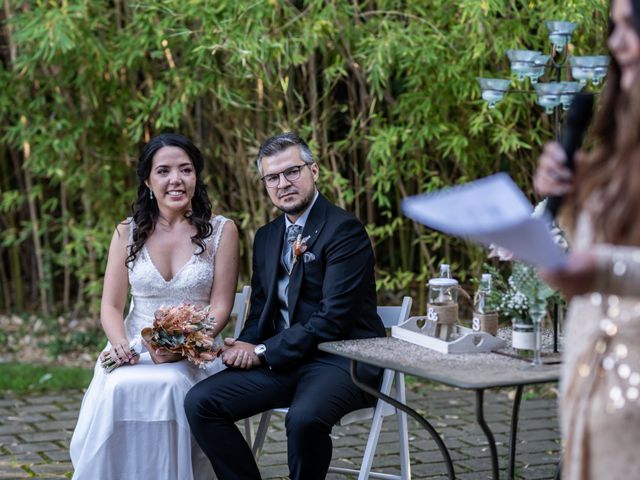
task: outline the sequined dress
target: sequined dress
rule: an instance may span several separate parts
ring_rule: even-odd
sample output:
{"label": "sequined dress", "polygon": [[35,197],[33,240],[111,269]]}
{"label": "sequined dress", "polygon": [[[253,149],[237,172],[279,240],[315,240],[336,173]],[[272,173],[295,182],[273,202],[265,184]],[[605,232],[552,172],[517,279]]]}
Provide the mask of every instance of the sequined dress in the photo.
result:
{"label": "sequined dress", "polygon": [[[70,453],[74,468],[73,480],[115,480],[146,479],[207,480],[215,478],[211,466],[191,435],[182,403],[187,392],[193,385],[222,368],[218,360],[201,369],[186,361],[155,365],[146,350],[136,365],[119,367],[107,375],[97,361],[94,376],[83,400],[78,421],[70,445]],[[141,329],[152,324],[154,312],[160,307],[188,302],[207,305],[214,279],[214,259],[226,218],[218,215],[212,219],[213,234],[205,240],[206,251],[199,255],[195,255],[167,282],[152,263],[148,250],[144,246],[129,271],[132,299],[132,307],[125,321],[127,337],[132,341],[139,336]],[[129,226],[130,237],[135,227],[132,222]]]}
{"label": "sequined dress", "polygon": [[565,447],[562,472],[562,478],[572,480],[627,480],[640,478],[640,401],[640,248],[593,243],[592,227],[585,214],[579,217],[576,232],[576,250],[588,248],[596,254],[597,268],[595,293],[573,298],[568,314],[561,388],[561,421]]}

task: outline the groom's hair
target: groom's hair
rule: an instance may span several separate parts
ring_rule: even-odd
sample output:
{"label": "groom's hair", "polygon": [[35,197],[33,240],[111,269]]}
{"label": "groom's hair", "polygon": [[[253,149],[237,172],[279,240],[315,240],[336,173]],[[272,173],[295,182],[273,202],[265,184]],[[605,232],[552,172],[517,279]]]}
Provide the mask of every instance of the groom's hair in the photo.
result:
{"label": "groom's hair", "polygon": [[309,165],[315,162],[311,151],[307,143],[298,135],[292,132],[287,132],[273,136],[263,142],[260,147],[257,156],[256,163],[260,176],[262,176],[262,166],[261,161],[263,157],[269,157],[281,152],[293,146],[298,146],[300,152],[300,156],[304,163]]}

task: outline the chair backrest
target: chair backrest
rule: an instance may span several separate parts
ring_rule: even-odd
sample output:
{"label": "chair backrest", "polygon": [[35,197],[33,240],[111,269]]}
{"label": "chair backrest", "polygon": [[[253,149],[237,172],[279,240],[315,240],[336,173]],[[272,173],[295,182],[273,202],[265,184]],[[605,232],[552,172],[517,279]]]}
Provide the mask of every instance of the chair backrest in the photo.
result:
{"label": "chair backrest", "polygon": [[404,322],[409,317],[412,304],[412,298],[404,295],[401,306],[377,306],[377,312],[386,328],[390,328]]}
{"label": "chair backrest", "polygon": [[243,327],[248,313],[251,290],[251,286],[245,285],[240,293],[236,293],[233,308],[232,306],[231,316],[235,316],[234,338],[238,337]]}

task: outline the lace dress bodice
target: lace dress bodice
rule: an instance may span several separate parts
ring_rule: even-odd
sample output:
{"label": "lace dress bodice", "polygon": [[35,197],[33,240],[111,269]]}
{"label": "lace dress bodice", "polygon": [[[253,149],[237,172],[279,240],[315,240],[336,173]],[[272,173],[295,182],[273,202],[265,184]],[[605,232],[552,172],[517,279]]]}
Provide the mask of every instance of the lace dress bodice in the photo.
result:
{"label": "lace dress bodice", "polygon": [[[194,253],[184,266],[168,281],[164,279],[152,261],[146,246],[139,251],[136,259],[130,267],[128,275],[132,297],[132,305],[129,313],[125,321],[126,332],[129,339],[136,337],[144,327],[151,326],[154,312],[162,306],[169,306],[187,302],[196,304],[205,305],[209,303],[215,268],[215,257],[224,225],[228,219],[219,215],[212,218],[211,222],[213,229],[212,234],[205,239],[205,251],[199,254]],[[132,237],[135,226],[133,219],[129,217],[129,244],[132,244]]]}

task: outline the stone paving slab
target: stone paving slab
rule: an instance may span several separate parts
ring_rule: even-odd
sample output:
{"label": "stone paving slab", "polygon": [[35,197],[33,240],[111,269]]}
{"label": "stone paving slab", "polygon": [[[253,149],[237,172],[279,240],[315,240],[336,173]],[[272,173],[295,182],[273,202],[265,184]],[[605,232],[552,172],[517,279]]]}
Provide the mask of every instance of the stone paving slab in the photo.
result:
{"label": "stone paving slab", "polygon": [[[81,391],[45,395],[17,397],[0,394],[0,480],[32,478],[43,479],[71,478],[72,468],[69,457],[68,446],[82,399]],[[491,478],[491,467],[486,438],[475,421],[475,396],[470,392],[451,389],[429,391],[425,394],[408,393],[409,404],[427,418],[441,435],[451,454],[457,478],[461,480],[482,480]],[[517,478],[528,480],[553,479],[560,452],[556,399],[535,398],[529,400],[524,398],[521,405],[517,452]],[[434,441],[418,423],[410,418],[409,427],[412,478],[434,480],[447,478],[441,455]],[[501,478],[505,478],[508,450],[508,435],[512,401],[505,390],[485,393],[485,417],[496,439],[501,469]],[[332,433],[334,448],[334,465],[347,468],[358,468],[368,436],[368,422],[359,422],[346,426],[336,426]],[[264,479],[287,479],[286,444],[283,416],[274,413],[259,465]],[[384,422],[378,445],[374,469],[381,472],[399,474],[398,441],[395,418],[389,416]],[[357,478],[353,476],[329,474],[327,480]]]}

